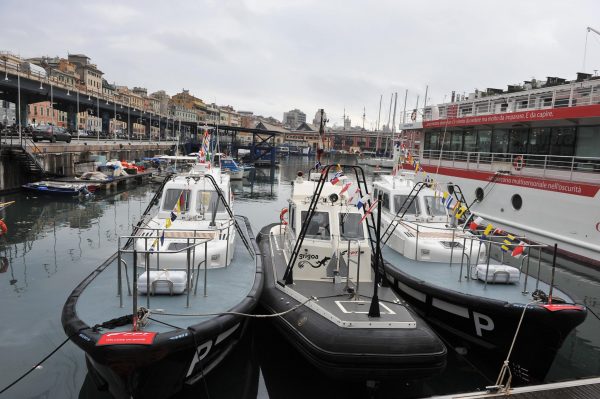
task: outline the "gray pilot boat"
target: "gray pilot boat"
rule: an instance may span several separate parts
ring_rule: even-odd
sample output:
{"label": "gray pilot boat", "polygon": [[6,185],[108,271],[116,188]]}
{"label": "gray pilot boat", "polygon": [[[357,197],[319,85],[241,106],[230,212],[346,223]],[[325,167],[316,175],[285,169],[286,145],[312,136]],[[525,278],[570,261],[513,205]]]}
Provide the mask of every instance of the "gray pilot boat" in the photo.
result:
{"label": "gray pilot boat", "polygon": [[289,207],[284,209],[281,215],[282,223],[265,226],[259,234],[259,246],[265,267],[265,285],[260,303],[269,313],[281,315],[273,321],[288,340],[319,370],[335,378],[358,378],[368,380],[381,380],[389,378],[413,379],[433,375],[444,370],[446,359],[446,348],[437,336],[390,288],[381,285],[381,273],[382,261],[376,237],[375,220],[362,214],[351,199],[352,193],[362,196],[368,193],[362,168],[354,166],[343,166],[344,170],[355,171],[355,182],[359,187],[348,190],[348,180],[342,185],[335,185],[342,172],[338,171],[332,182],[327,176],[330,165],[321,173],[313,174],[318,181],[308,181],[299,175],[295,181]]}
{"label": "gray pilot boat", "polygon": [[228,176],[207,165],[196,165],[190,174],[173,176],[165,182],[152,201],[132,235],[119,238],[118,251],[80,283],[66,301],[62,316],[63,328],[72,341],[85,352],[89,372],[98,386],[109,390],[116,398],[169,398],[186,385],[194,384],[214,369],[228,354],[244,334],[248,318],[244,315],[251,313],[258,302],[263,283],[261,258],[255,256],[257,248],[248,220],[234,215],[230,207],[232,199]]}

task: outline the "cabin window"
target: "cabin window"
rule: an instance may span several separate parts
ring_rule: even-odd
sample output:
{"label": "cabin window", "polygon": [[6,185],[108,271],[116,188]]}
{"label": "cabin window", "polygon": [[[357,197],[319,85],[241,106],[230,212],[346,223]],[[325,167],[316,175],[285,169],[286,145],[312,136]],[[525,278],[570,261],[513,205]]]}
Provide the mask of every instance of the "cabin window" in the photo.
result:
{"label": "cabin window", "polygon": [[[575,155],[581,157],[600,157],[600,126],[587,126],[585,127],[579,127],[578,131]],[[589,159],[588,162],[592,162]],[[581,162],[579,165],[581,166]]]}
{"label": "cabin window", "polygon": [[528,149],[528,154],[534,154],[547,155],[549,152],[551,129],[549,128],[533,128],[531,131]]}
{"label": "cabin window", "polygon": [[552,129],[551,144],[551,155],[571,156],[574,154],[575,142],[576,129],[573,127],[561,127]]}
{"label": "cabin window", "polygon": [[189,211],[189,202],[190,192],[189,190],[175,189],[168,189],[165,194],[162,210],[165,211],[177,211],[176,206],[179,200],[180,211],[185,212]]}
{"label": "cabin window", "polygon": [[385,210],[390,211],[390,197],[389,193],[385,192],[382,192],[382,208]]}
{"label": "cabin window", "polygon": [[453,131],[452,134],[450,150],[453,151],[460,151],[462,150],[463,138],[463,132],[461,131]]}
{"label": "cabin window", "polygon": [[347,240],[364,239],[363,226],[362,228],[363,223],[359,223],[362,216],[360,213],[339,213],[339,221],[340,235],[342,239]]}
{"label": "cabin window", "polygon": [[290,205],[289,210],[289,220],[291,224],[291,227],[294,231],[295,229],[295,207],[294,205]]}
{"label": "cabin window", "polygon": [[508,131],[503,129],[497,129],[493,131],[491,147],[491,151],[494,153],[507,153],[508,145]]}
{"label": "cabin window", "polygon": [[[400,210],[402,206],[406,207],[407,203],[408,202],[405,202],[408,196],[409,195],[395,195],[394,198],[394,209],[397,214]],[[406,212],[407,215],[417,215],[418,200],[416,197]]]}
{"label": "cabin window", "polygon": [[[330,238],[330,226],[329,215],[327,212],[323,212],[315,211],[306,230],[306,238],[329,240]],[[302,211],[301,216],[303,223],[306,221],[308,211]]]}
{"label": "cabin window", "polygon": [[441,202],[440,197],[430,196],[425,196],[424,198],[427,209],[427,213],[431,216],[445,216],[447,215],[445,206]]}
{"label": "cabin window", "polygon": [[467,130],[465,131],[464,132],[464,139],[463,137],[464,143],[464,151],[469,152],[477,152],[477,135],[475,131],[471,130]]}
{"label": "cabin window", "polygon": [[212,212],[216,203],[217,208],[217,212],[222,212],[226,210],[223,204],[216,191],[198,191],[197,194],[196,208],[197,212],[202,214],[208,212]]}

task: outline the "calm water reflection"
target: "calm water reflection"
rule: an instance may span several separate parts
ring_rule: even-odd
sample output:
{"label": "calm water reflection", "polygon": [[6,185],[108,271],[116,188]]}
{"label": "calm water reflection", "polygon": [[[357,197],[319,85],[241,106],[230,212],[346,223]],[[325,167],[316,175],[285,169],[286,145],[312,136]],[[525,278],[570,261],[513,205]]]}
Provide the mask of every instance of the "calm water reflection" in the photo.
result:
{"label": "calm water reflection", "polygon": [[[67,296],[76,285],[116,249],[118,235],[127,235],[153,195],[153,186],[129,186],[121,192],[95,196],[85,200],[45,198],[22,194],[1,197],[0,201],[16,200],[16,204],[4,211],[2,216],[9,228],[9,233],[0,239],[0,256],[8,260],[6,267],[0,267],[0,354],[0,389],[23,373],[65,339],[60,322],[62,307]],[[458,391],[474,390],[490,383],[468,361],[451,353],[447,371],[440,376],[416,383],[398,381],[385,383],[370,391],[363,382],[332,382],[319,375],[273,328],[268,321],[251,322],[250,333],[227,361],[207,378],[206,382],[181,393],[178,397],[243,398],[370,397],[420,397]],[[98,392],[87,376],[83,352],[69,342],[42,366],[5,395],[12,398],[107,398],[107,393]],[[279,211],[286,205],[291,189],[290,181],[294,179],[298,170],[307,171],[314,163],[313,159],[293,158],[274,170],[258,168],[253,179],[233,183],[236,213],[248,216],[255,231],[267,224],[278,221]],[[553,366],[548,378],[559,379],[600,375],[599,332],[600,323],[591,313],[586,322],[569,337]],[[599,284],[598,272],[583,269],[576,271],[560,270],[558,274],[559,285],[574,293],[596,313],[600,315]],[[117,294],[107,291],[107,297]]]}

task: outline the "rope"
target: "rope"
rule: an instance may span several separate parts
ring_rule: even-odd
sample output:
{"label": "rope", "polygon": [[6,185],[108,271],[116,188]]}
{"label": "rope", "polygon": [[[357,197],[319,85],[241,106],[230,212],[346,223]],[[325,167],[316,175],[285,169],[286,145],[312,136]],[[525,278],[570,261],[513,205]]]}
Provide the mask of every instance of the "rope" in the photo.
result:
{"label": "rope", "polygon": [[203,314],[193,314],[171,313],[166,313],[156,309],[152,310],[153,313],[168,316],[200,317],[214,316],[227,315],[235,315],[244,317],[255,318],[268,318],[279,317],[291,312],[303,306],[311,300],[315,300],[319,299],[315,297],[311,297],[303,302],[298,304],[287,310],[282,312],[271,314],[262,314],[258,315],[236,312],[207,313]]}
{"label": "rope", "polygon": [[65,340],[46,356],[40,361],[36,364],[30,369],[22,375],[7,386],[0,391],[0,395],[2,394],[15,385],[36,369],[52,356],[68,342],[72,338],[69,335]]}
{"label": "rope", "polygon": [[[512,379],[512,373],[509,366],[509,360],[513,350],[516,340],[524,318],[525,313],[529,305],[535,304],[539,302],[537,301],[533,301],[526,304],[521,315],[519,322],[512,341],[509,351],[505,360],[504,361],[496,381],[496,384],[493,388],[497,389],[502,392],[506,393],[510,390]],[[505,385],[500,385],[507,375],[508,373],[508,377]]]}

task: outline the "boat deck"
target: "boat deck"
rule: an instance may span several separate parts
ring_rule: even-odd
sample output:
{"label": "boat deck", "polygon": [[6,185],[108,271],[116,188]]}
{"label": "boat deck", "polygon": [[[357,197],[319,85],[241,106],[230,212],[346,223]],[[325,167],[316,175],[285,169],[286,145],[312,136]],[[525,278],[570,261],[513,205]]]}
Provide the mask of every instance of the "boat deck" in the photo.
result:
{"label": "boat deck", "polygon": [[[383,257],[394,268],[418,279],[442,287],[469,295],[480,296],[511,303],[524,304],[531,302],[531,294],[535,289],[537,281],[535,277],[530,275],[527,280],[527,293],[523,294],[525,287],[525,273],[520,273],[519,283],[507,284],[498,284],[486,283],[477,279],[465,278],[468,274],[467,266],[463,264],[462,277],[460,275],[461,263],[440,263],[411,260],[386,246],[382,250]],[[568,302],[573,302],[572,298],[555,286],[553,292],[553,296],[561,297]],[[537,288],[548,294],[550,289],[550,285],[540,280]],[[537,266],[530,269],[537,270]]]}
{"label": "boat deck", "polygon": [[[333,279],[329,278],[323,281],[303,280],[295,279],[291,289],[304,298],[315,297],[319,299],[312,303],[308,302],[307,306],[316,305],[348,326],[358,323],[370,323],[375,328],[377,323],[384,327],[394,327],[415,328],[417,323],[390,287],[379,287],[378,291],[380,314],[379,318],[370,318],[368,314],[374,287],[373,282],[361,281],[358,288],[359,292],[358,298],[348,291],[347,286],[355,293],[357,289],[356,283],[352,281],[347,282],[346,278],[342,278],[340,282],[334,284]],[[284,253],[283,235],[274,235],[273,231],[278,232],[280,227],[275,227],[271,234],[272,262],[277,280],[282,280],[287,264],[287,258]]]}
{"label": "boat deck", "polygon": [[[204,297],[204,269],[201,269],[198,278],[197,294],[193,295],[194,286],[189,294],[190,306],[186,307],[187,296],[186,292],[178,295],[159,295],[147,296],[143,294],[138,294],[138,306],[148,307],[147,300],[149,298],[150,317],[163,322],[184,328],[214,317],[212,314],[225,312],[241,302],[249,293],[253,286],[256,272],[256,262],[250,255],[239,237],[235,240],[235,253],[232,261],[226,268],[207,269],[207,295]],[[91,326],[128,314],[132,312],[132,296],[128,295],[127,282],[123,269],[123,308],[120,307],[117,292],[117,261],[115,258],[100,274],[96,276],[84,290],[78,300],[76,308],[77,313],[81,320]],[[172,330],[173,328],[151,320],[146,329],[150,331],[163,332]],[[130,288],[132,283],[132,273],[133,257],[130,253],[122,258],[127,262]],[[206,316],[167,316],[151,310],[161,310],[168,313],[189,314],[201,314]],[[131,325],[116,328],[115,330],[131,330]],[[246,234],[245,223],[240,222],[240,226]],[[193,280],[196,281],[196,274],[193,272]],[[142,269],[138,268],[141,274]]]}
{"label": "boat deck", "polygon": [[561,399],[565,398],[574,399],[591,399],[600,397],[600,378],[591,378],[589,379],[570,381],[548,384],[520,387],[511,389],[509,393],[476,392],[463,394],[457,394],[432,397],[438,399],[463,399],[504,398],[508,397],[522,399]]}

